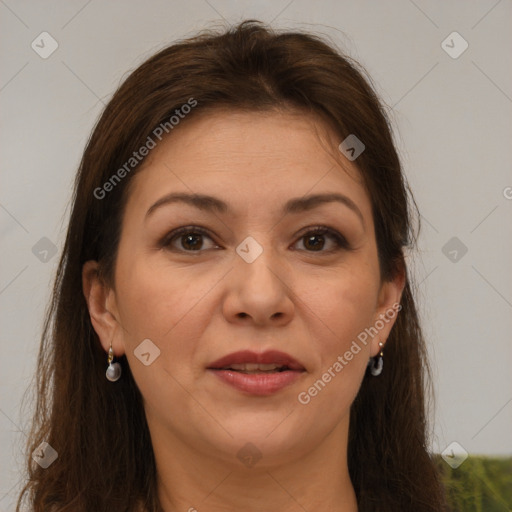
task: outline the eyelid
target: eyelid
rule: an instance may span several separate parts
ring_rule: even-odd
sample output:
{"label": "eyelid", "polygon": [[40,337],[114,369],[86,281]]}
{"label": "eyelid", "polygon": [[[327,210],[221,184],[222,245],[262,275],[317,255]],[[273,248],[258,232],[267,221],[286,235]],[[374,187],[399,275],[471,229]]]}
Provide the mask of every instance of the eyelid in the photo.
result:
{"label": "eyelid", "polygon": [[294,236],[298,237],[298,238],[294,245],[302,238],[308,234],[312,234],[327,235],[334,239],[337,247],[331,250],[321,251],[303,251],[305,252],[313,254],[317,253],[322,254],[320,253],[328,254],[337,251],[341,249],[347,250],[351,250],[351,247],[345,236],[336,229],[330,227],[326,225],[317,225],[315,226],[309,226],[300,231]]}
{"label": "eyelid", "polygon": [[[168,247],[173,239],[178,237],[181,235],[191,232],[195,233],[200,234],[211,239],[215,243],[213,238],[207,230],[199,226],[193,225],[187,225],[175,229],[165,235],[159,243],[159,247]],[[177,251],[190,253],[195,252],[199,253],[204,251],[186,251],[177,249]]]}
{"label": "eyelid", "polygon": [[[338,251],[342,249],[347,250],[351,249],[350,245],[346,238],[334,228],[324,225],[317,225],[313,226],[307,226],[295,234],[295,239],[294,245],[308,234],[328,235],[334,240],[337,247],[330,250],[310,251],[302,250],[300,251],[313,254],[327,254]],[[214,244],[218,246],[213,237],[207,229],[194,225],[188,225],[177,228],[164,236],[162,240],[158,243],[161,248],[169,247],[173,240],[183,234],[190,233],[194,233],[199,234],[208,238],[214,242]],[[178,249],[172,249],[177,252],[188,253],[200,253],[205,250],[189,251]]]}

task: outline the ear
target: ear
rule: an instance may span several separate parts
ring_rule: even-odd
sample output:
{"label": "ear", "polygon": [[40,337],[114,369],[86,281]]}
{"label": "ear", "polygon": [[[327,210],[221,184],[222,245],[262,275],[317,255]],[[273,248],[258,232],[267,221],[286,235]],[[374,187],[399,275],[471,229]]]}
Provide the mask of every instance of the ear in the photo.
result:
{"label": "ear", "polygon": [[93,260],[89,260],[83,265],[82,272],[82,284],[84,296],[87,303],[92,325],[100,340],[103,349],[108,353],[111,342],[115,357],[118,357],[124,354],[124,347],[120,335],[121,327],[115,299],[115,292],[103,282],[98,271],[98,263]]}
{"label": "ear", "polygon": [[379,332],[372,338],[371,349],[372,358],[380,352],[381,348],[379,342],[385,345],[394,324],[401,308],[400,302],[405,283],[406,275],[404,265],[400,265],[400,269],[396,273],[395,277],[391,280],[383,281],[379,291],[377,307],[374,319],[374,328]]}

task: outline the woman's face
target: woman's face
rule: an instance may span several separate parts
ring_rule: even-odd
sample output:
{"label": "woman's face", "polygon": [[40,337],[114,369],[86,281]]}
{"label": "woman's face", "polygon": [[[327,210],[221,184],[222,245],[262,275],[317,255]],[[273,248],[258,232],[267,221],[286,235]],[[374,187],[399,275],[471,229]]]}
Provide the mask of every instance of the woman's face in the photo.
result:
{"label": "woman's face", "polygon": [[[266,462],[291,460],[317,447],[329,434],[347,432],[350,405],[358,392],[369,357],[379,353],[378,341],[385,342],[393,322],[388,313],[401,296],[402,281],[381,283],[370,200],[355,164],[336,151],[340,141],[318,120],[296,114],[220,112],[184,122],[152,150],[132,183],[123,221],[115,274],[115,290],[106,291],[106,306],[113,321],[106,327],[92,320],[107,351],[111,338],[116,355],[125,354],[142,395],[152,436],[163,436],[172,444],[186,446],[212,457],[233,459],[248,442],[253,444]],[[281,351],[296,361],[303,371],[245,374],[243,369],[210,370],[214,361],[241,350],[254,352]],[[380,318],[383,326],[373,338],[367,332]],[[339,200],[307,199],[337,193]],[[192,195],[213,197],[193,204]],[[171,200],[168,194],[180,194],[188,200]],[[318,226],[327,231],[311,233]]]}

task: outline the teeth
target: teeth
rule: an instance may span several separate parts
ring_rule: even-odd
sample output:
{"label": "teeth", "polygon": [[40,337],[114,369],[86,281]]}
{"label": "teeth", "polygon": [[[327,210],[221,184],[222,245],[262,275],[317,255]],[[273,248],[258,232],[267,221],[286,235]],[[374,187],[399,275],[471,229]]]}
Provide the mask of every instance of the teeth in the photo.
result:
{"label": "teeth", "polygon": [[269,364],[247,363],[242,363],[238,364],[233,364],[229,366],[230,369],[242,371],[248,371],[252,372],[257,371],[272,371],[278,369],[282,367],[282,365],[275,364],[273,363]]}

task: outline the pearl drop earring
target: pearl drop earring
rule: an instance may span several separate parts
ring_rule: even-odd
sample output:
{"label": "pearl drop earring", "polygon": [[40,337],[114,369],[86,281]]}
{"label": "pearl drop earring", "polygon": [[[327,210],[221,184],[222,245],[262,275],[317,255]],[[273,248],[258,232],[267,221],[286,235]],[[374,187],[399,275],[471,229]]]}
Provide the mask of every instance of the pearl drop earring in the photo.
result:
{"label": "pearl drop earring", "polygon": [[117,362],[113,363],[114,355],[112,346],[111,342],[108,355],[108,367],[106,371],[106,377],[109,381],[114,382],[120,378],[122,370],[120,363]]}
{"label": "pearl drop earring", "polygon": [[375,363],[375,358],[370,358],[369,363],[370,369],[372,376],[378,376],[381,374],[383,367],[383,349],[382,351],[383,343],[379,341],[380,352],[376,359],[378,360]]}

